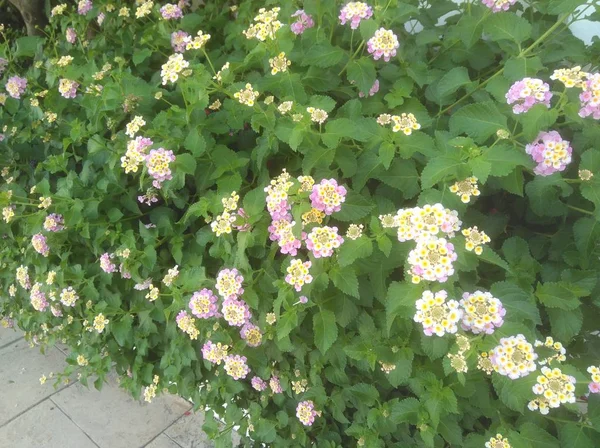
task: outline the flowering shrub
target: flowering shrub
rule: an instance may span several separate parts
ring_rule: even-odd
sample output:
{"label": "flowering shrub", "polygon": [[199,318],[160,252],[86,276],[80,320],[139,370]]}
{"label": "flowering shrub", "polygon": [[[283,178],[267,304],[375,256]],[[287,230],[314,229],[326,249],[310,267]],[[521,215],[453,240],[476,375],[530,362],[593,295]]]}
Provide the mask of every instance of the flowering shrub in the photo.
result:
{"label": "flowering shrub", "polygon": [[203,429],[223,446],[235,427],[247,446],[389,447],[600,447],[600,337],[598,333],[600,252],[600,76],[598,40],[588,47],[572,35],[568,26],[581,18],[583,0],[538,0],[402,1],[207,2],[195,11],[188,3],[87,1],[49,4],[49,24],[43,38],[0,29],[0,194],[1,222],[0,323],[22,328],[32,343],[44,346],[60,341],[71,347],[66,370],[50,376],[60,382],[73,375],[100,388],[108,373],[116,369],[122,387],[149,401],[161,393],[176,393],[209,410]]}

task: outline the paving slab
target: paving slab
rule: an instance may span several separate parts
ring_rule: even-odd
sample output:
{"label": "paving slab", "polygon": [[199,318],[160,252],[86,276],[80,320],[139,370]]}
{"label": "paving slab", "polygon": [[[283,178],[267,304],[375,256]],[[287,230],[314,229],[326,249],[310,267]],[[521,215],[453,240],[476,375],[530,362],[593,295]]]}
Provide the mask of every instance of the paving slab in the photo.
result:
{"label": "paving slab", "polygon": [[39,348],[30,348],[27,341],[20,339],[1,349],[0,350],[0,428],[12,419],[66,386],[61,384],[57,390],[49,381],[44,385],[40,385],[39,379],[43,375],[48,376],[49,372],[61,372],[66,366],[63,354],[54,348],[49,349],[45,355],[40,353]]}
{"label": "paving slab", "polygon": [[155,398],[151,404],[134,400],[127,392],[119,388],[115,380],[111,378],[103,387],[101,392],[91,388],[89,389],[78,383],[54,395],[51,400],[66,414],[101,448],[129,448],[142,447],[149,443],[191,408],[191,404],[177,396],[163,395]]}
{"label": "paving slab", "polygon": [[22,331],[18,329],[5,328],[0,325],[0,348],[4,347],[20,339],[24,336]]}
{"label": "paving slab", "polygon": [[162,434],[159,436],[143,448],[181,448],[180,446],[164,434]]}
{"label": "paving slab", "polygon": [[180,446],[183,448],[213,448],[214,444],[209,439],[207,435],[201,430],[205,419],[204,412],[200,411],[194,412],[190,411],[168,428],[166,429],[165,433]]}
{"label": "paving slab", "polygon": [[49,400],[45,400],[6,425],[0,428],[0,446],[14,448],[98,448],[98,446],[57,407]]}

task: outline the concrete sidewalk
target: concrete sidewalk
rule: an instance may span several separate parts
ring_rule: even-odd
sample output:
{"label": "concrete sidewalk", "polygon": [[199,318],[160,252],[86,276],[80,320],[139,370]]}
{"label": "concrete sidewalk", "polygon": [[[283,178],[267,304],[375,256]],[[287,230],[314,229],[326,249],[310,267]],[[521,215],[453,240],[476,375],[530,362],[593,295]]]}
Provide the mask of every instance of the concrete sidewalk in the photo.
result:
{"label": "concrete sidewalk", "polygon": [[42,386],[39,380],[42,375],[62,371],[65,366],[65,354],[55,347],[42,356],[38,348],[30,349],[21,332],[0,328],[0,448],[134,448],[138,447],[157,448],[204,448],[213,446],[201,429],[204,421],[204,413],[191,413],[191,404],[179,397],[162,395],[149,403],[136,401],[114,382],[106,383],[101,392],[87,388],[75,381],[55,389],[51,379]]}

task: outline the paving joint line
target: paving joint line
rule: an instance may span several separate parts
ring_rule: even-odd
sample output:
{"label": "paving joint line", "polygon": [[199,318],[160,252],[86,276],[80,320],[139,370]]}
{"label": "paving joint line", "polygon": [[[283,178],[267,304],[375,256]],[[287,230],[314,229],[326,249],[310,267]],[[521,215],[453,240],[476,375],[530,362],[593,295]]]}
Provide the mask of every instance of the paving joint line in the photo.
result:
{"label": "paving joint line", "polygon": [[[55,405],[58,410],[63,414],[90,440],[96,447],[101,448],[99,444],[94,441],[92,437],[88,434],[87,435],[86,431],[77,424],[66,411],[61,408],[59,404],[55,402],[51,397],[47,398]],[[63,389],[64,390],[67,388]]]}
{"label": "paving joint line", "polygon": [[22,339],[24,339],[24,336],[21,336],[21,337],[17,339],[5,344],[5,345],[0,346],[0,350],[4,349],[4,348],[8,347],[14,343],[18,342]]}
{"label": "paving joint line", "polygon": [[56,394],[69,388],[78,383],[78,381],[74,381],[62,389],[57,390],[43,399],[38,401],[11,418],[7,421],[4,424],[0,425],[0,429],[6,426],[24,414],[45,401],[49,399]]}
{"label": "paving joint line", "polygon": [[184,417],[185,417],[187,412],[190,412],[188,411],[190,410],[186,411],[174,421],[166,428],[145,444],[142,448],[146,447],[150,444],[162,434],[163,434],[179,447],[184,448],[184,447],[174,440],[167,434],[166,433],[167,430],[178,422]]}

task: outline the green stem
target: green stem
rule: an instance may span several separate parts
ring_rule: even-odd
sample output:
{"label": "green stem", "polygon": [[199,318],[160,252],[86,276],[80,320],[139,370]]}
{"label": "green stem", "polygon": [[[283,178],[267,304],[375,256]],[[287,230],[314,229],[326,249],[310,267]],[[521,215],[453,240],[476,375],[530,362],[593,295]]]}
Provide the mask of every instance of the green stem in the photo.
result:
{"label": "green stem", "polygon": [[570,205],[567,204],[567,207],[580,212],[583,213],[588,214],[593,216],[595,213],[581,208]]}
{"label": "green stem", "polygon": [[360,45],[359,45],[357,49],[352,55],[349,60],[346,64],[338,74],[339,77],[345,70],[346,70],[348,66],[355,58],[359,52],[363,47],[366,41],[362,40]]}

